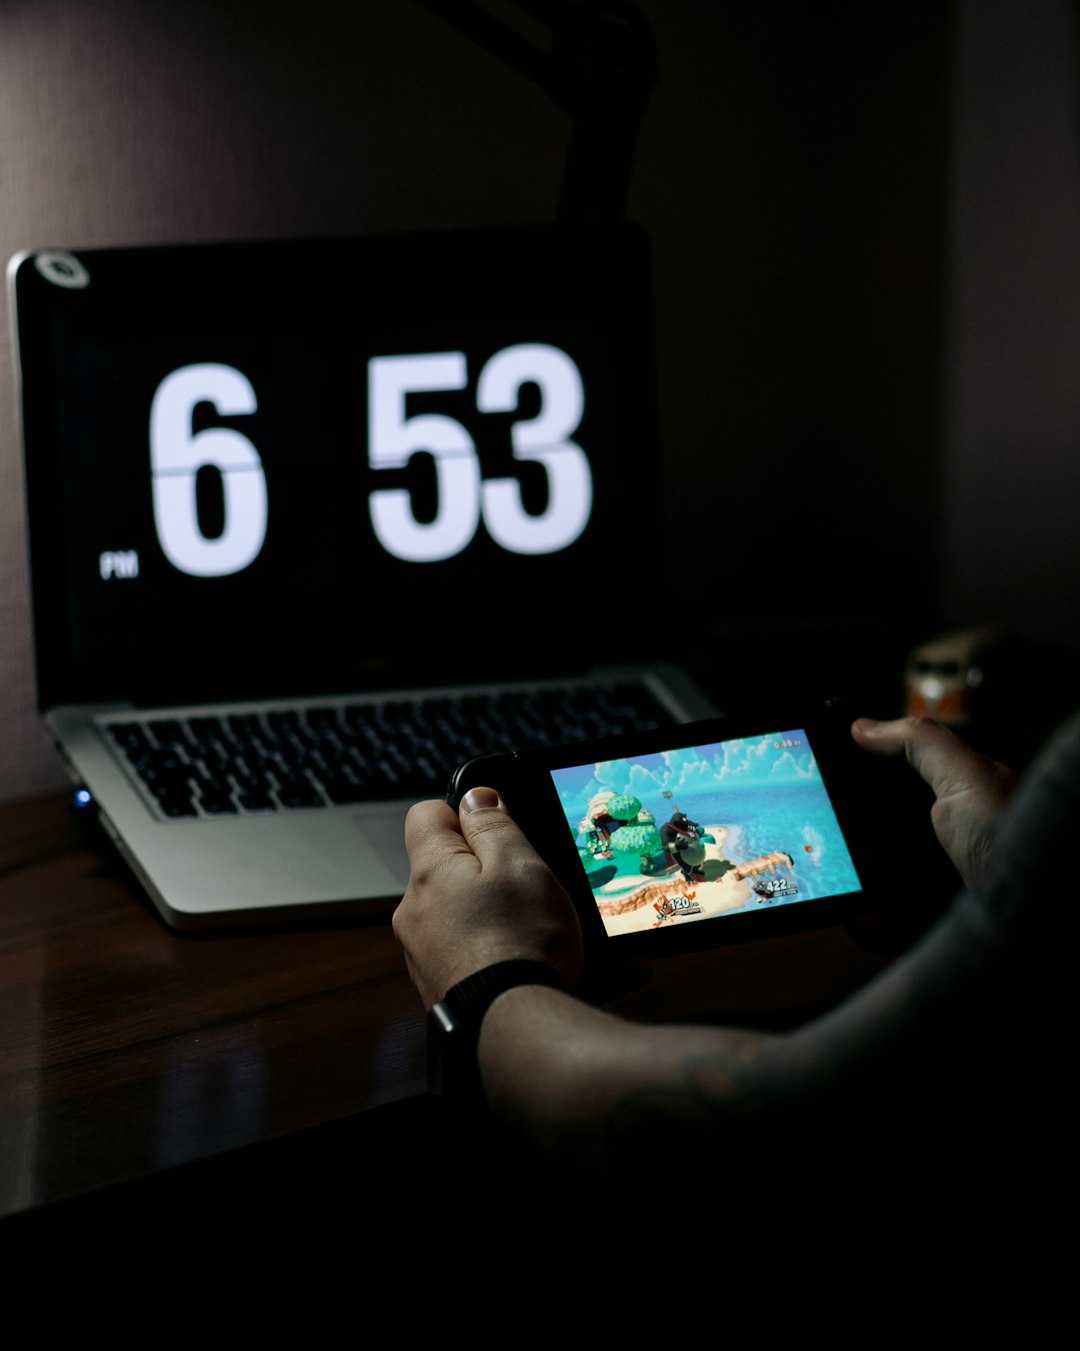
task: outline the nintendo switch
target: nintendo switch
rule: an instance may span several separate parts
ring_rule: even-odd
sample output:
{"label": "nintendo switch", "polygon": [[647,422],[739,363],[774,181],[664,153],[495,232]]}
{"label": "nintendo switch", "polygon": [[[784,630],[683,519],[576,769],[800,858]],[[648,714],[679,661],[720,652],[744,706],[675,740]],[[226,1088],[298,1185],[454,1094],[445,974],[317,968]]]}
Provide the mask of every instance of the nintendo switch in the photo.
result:
{"label": "nintendo switch", "polygon": [[588,955],[624,953],[658,956],[841,922],[864,896],[876,869],[860,791],[860,753],[850,740],[850,719],[831,706],[781,716],[752,713],[624,736],[479,757],[460,766],[451,778],[447,801],[456,808],[470,786],[497,787],[517,823],[566,888],[580,916]]}

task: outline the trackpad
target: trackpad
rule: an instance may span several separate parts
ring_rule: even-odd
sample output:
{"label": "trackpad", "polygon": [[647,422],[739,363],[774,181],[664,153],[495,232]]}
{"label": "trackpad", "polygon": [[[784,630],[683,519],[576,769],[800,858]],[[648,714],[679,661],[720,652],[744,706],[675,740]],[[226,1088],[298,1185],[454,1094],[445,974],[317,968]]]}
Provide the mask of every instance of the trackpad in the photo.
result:
{"label": "trackpad", "polygon": [[376,855],[390,871],[398,882],[400,891],[404,891],[409,875],[409,864],[404,842],[404,812],[399,808],[383,810],[371,809],[355,816],[355,821]]}

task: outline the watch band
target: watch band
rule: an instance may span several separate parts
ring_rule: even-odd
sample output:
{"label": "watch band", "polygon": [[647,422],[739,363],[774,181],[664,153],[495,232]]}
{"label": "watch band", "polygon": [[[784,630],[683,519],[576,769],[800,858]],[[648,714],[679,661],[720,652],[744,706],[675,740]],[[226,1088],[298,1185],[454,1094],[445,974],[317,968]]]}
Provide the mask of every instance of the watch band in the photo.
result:
{"label": "watch band", "polygon": [[523,985],[539,985],[569,991],[569,985],[563,976],[551,966],[535,960],[513,959],[492,964],[456,983],[428,1012],[428,1091],[440,1096],[476,1100],[482,1097],[477,1052],[481,1024],[492,1002],[505,991]]}

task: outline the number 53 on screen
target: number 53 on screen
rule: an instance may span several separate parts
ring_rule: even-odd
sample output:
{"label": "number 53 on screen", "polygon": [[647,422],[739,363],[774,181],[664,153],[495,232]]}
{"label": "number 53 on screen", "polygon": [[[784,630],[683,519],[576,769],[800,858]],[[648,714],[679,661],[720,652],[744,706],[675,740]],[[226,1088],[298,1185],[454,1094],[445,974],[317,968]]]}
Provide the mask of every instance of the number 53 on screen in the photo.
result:
{"label": "number 53 on screen", "polygon": [[[406,562],[429,563],[447,560],[467,548],[482,522],[495,543],[515,554],[534,555],[561,551],[580,537],[588,522],[594,501],[588,457],[573,439],[584,413],[584,389],[578,368],[566,353],[552,345],[529,343],[505,347],[487,360],[477,378],[476,401],[478,413],[515,411],[521,386],[529,381],[540,387],[540,410],[534,417],[511,424],[513,458],[540,463],[548,478],[547,506],[539,515],[525,511],[516,477],[482,478],[475,444],[461,422],[442,413],[407,414],[408,394],[464,390],[468,382],[467,359],[462,351],[372,358],[368,364],[368,463],[374,471],[404,468],[413,454],[423,451],[434,458],[438,504],[432,521],[417,520],[407,488],[374,488],[367,503],[375,536],[387,553]],[[232,365],[206,363],[183,366],[162,379],[151,404],[150,441],[154,523],[163,554],[176,569],[196,577],[220,577],[240,572],[256,561],[265,541],[268,525],[268,487],[258,449],[239,431],[219,426],[193,431],[193,414],[198,403],[210,403],[221,417],[238,417],[257,411],[256,393],[247,377]],[[208,538],[199,526],[195,477],[204,466],[220,471],[224,505],[224,530]]]}

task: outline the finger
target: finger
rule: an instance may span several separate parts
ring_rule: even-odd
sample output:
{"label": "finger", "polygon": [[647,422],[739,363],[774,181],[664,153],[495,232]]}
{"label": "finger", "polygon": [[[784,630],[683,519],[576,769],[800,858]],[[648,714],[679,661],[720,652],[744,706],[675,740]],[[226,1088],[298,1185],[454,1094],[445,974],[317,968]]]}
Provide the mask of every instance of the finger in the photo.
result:
{"label": "finger", "polygon": [[504,855],[509,851],[520,850],[525,843],[523,834],[513,819],[499,793],[491,787],[478,786],[469,790],[462,799],[459,810],[460,825],[465,841],[482,862]]}
{"label": "finger", "polygon": [[940,798],[953,794],[986,779],[996,768],[989,759],[938,722],[922,717],[910,717],[883,722],[864,718],[856,720],[851,728],[854,739],[867,750],[884,755],[905,755],[908,762]]}

